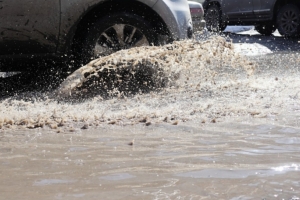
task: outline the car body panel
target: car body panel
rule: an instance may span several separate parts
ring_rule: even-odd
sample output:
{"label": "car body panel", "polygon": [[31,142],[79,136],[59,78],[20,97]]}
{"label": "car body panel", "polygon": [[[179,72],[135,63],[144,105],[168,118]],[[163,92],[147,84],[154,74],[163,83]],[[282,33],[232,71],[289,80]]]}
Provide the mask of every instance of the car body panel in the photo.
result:
{"label": "car body panel", "polygon": [[255,2],[254,10],[253,11],[256,16],[256,17],[258,20],[262,20],[266,21],[268,20],[272,20],[274,11],[274,6],[276,2],[276,0],[271,0],[267,1],[261,0],[254,0]]}
{"label": "car body panel", "polygon": [[[85,16],[95,15],[95,11],[101,10],[101,5],[108,3],[113,13],[115,3],[124,3],[124,0],[32,0],[1,0],[0,5],[0,70],[5,69],[3,64],[8,60],[27,58],[52,58],[67,59],[70,55],[75,34],[77,34],[79,26],[84,22]],[[192,33],[192,21],[188,4],[186,0],[126,0],[126,3],[139,3],[147,8],[150,14],[160,16],[163,23],[171,34],[170,38],[177,40],[185,39],[192,36],[188,33]],[[93,18],[106,16],[108,12],[106,9],[106,12],[101,13]],[[123,10],[119,7],[117,13]],[[130,13],[130,8],[125,11]]]}
{"label": "car body panel", "polygon": [[[68,51],[71,45],[73,37],[76,31],[77,26],[80,22],[81,19],[91,10],[95,7],[101,5],[101,4],[106,2],[107,0],[71,0],[73,1],[67,0],[61,0],[61,23],[60,28],[61,32],[59,40],[59,44],[58,51],[60,52],[64,52]],[[150,7],[151,7],[159,0],[136,0]]]}
{"label": "car body panel", "polygon": [[193,30],[196,31],[200,31],[206,28],[206,23],[204,19],[204,10],[201,4],[195,1],[188,1],[188,2],[190,9],[192,19],[193,23]]}
{"label": "car body panel", "polygon": [[178,40],[180,40],[188,38],[188,30],[192,31],[192,22],[191,15],[189,9],[188,2],[184,0],[175,0],[172,1],[168,0],[158,0],[156,4],[153,6],[153,10],[155,10],[166,23],[171,34],[173,39]]}
{"label": "car body panel", "polygon": [[60,19],[59,15],[60,11],[60,7],[59,0],[50,1],[46,0],[2,0],[0,4],[1,9],[0,14],[0,55],[23,54],[31,54],[54,53],[56,50],[58,40]]}
{"label": "car body panel", "polygon": [[227,13],[229,20],[236,21],[247,20],[251,20],[254,18],[253,7],[253,1],[251,0],[244,1],[236,0],[225,0],[227,1],[222,1],[222,4],[224,12]]}
{"label": "car body panel", "polygon": [[190,0],[196,2],[197,2],[201,4],[203,4],[205,0]]}
{"label": "car body panel", "polygon": [[273,20],[274,7],[276,2],[276,0],[267,0],[269,1],[261,0],[206,0],[202,3],[205,11],[211,3],[216,3],[220,5],[222,9],[222,13],[223,21],[226,21],[228,25],[233,24],[243,24],[248,25],[252,24],[259,23],[262,21],[269,21]]}

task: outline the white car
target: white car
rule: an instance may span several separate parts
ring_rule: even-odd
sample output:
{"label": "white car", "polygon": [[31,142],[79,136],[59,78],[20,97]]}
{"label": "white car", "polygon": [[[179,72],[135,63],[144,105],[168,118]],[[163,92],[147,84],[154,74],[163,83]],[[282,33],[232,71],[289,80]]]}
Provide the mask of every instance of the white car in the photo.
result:
{"label": "white car", "polygon": [[202,4],[199,3],[195,1],[188,1],[192,18],[193,23],[193,27],[194,31],[199,31],[203,30],[206,26],[206,23],[204,19],[204,10]]}

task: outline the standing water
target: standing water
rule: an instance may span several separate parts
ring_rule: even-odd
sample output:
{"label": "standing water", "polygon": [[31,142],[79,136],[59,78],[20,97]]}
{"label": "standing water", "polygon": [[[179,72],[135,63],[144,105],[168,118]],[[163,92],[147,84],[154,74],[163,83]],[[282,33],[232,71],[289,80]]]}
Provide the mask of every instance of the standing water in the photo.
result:
{"label": "standing water", "polygon": [[[300,84],[299,59],[297,53],[264,55],[259,57],[245,57],[236,52],[233,44],[220,37],[212,37],[203,41],[183,41],[162,47],[143,47],[118,52],[110,56],[98,59],[78,70],[69,77],[54,91],[46,94],[24,93],[8,98],[2,98],[0,102],[0,199],[172,199],[300,199],[300,157],[299,116],[300,104],[299,100]],[[141,72],[147,68],[147,74]]]}

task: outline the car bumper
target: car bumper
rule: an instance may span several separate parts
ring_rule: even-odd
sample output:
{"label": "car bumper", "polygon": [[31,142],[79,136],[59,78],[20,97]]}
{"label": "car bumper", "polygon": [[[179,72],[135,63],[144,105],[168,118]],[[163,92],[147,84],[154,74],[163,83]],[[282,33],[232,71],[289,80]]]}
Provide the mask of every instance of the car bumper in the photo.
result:
{"label": "car bumper", "polygon": [[192,20],[189,8],[188,2],[185,0],[158,0],[156,4],[152,7],[160,16],[163,19],[167,26],[169,30],[171,36],[173,40],[181,40],[189,38],[191,38],[193,33],[193,29]]}
{"label": "car bumper", "polygon": [[206,23],[204,19],[204,10],[201,4],[196,2],[190,1],[188,1],[189,6],[193,23],[193,27],[194,31],[199,31],[203,30],[206,26]]}

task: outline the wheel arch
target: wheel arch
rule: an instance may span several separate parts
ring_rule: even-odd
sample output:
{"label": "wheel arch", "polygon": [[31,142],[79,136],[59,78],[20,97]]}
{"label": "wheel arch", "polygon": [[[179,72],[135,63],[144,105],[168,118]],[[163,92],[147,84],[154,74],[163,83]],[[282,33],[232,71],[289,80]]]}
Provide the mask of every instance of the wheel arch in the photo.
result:
{"label": "wheel arch", "polygon": [[278,13],[280,8],[285,5],[288,4],[292,4],[296,5],[300,10],[300,1],[294,0],[277,0],[273,7],[272,14],[273,12],[273,20],[276,20],[277,14]]}
{"label": "wheel arch", "polygon": [[86,10],[80,17],[72,27],[65,35],[65,45],[60,46],[59,51],[65,55],[70,54],[75,47],[78,42],[82,41],[82,35],[90,25],[98,19],[112,13],[119,12],[127,12],[136,14],[140,16],[150,23],[154,27],[155,31],[159,31],[161,33],[169,36],[171,35],[166,25],[158,14],[150,7],[138,1],[130,0],[125,1],[119,0],[105,0],[107,1],[102,1],[91,8]]}
{"label": "wheel arch", "polygon": [[[221,18],[220,21],[221,19],[220,23],[226,27],[226,26],[228,19],[227,15],[222,10],[222,0],[209,0],[205,1],[205,2],[203,6],[204,8],[204,12],[206,13],[208,8],[213,5],[218,6],[219,8],[219,10]],[[205,8],[204,6],[205,4]]]}
{"label": "wheel arch", "polygon": [[214,5],[219,6],[217,7],[221,8],[221,2],[220,1],[212,0],[207,0],[209,1],[205,1],[205,3],[203,5],[204,10],[206,11],[209,6]]}
{"label": "wheel arch", "polygon": [[221,20],[223,24],[224,23],[225,24],[227,20],[226,12],[225,14],[222,10],[222,3],[221,5],[222,1],[220,0],[207,0],[209,1],[205,1],[203,5],[204,11],[206,13],[209,6],[215,5],[219,7],[221,16]]}

